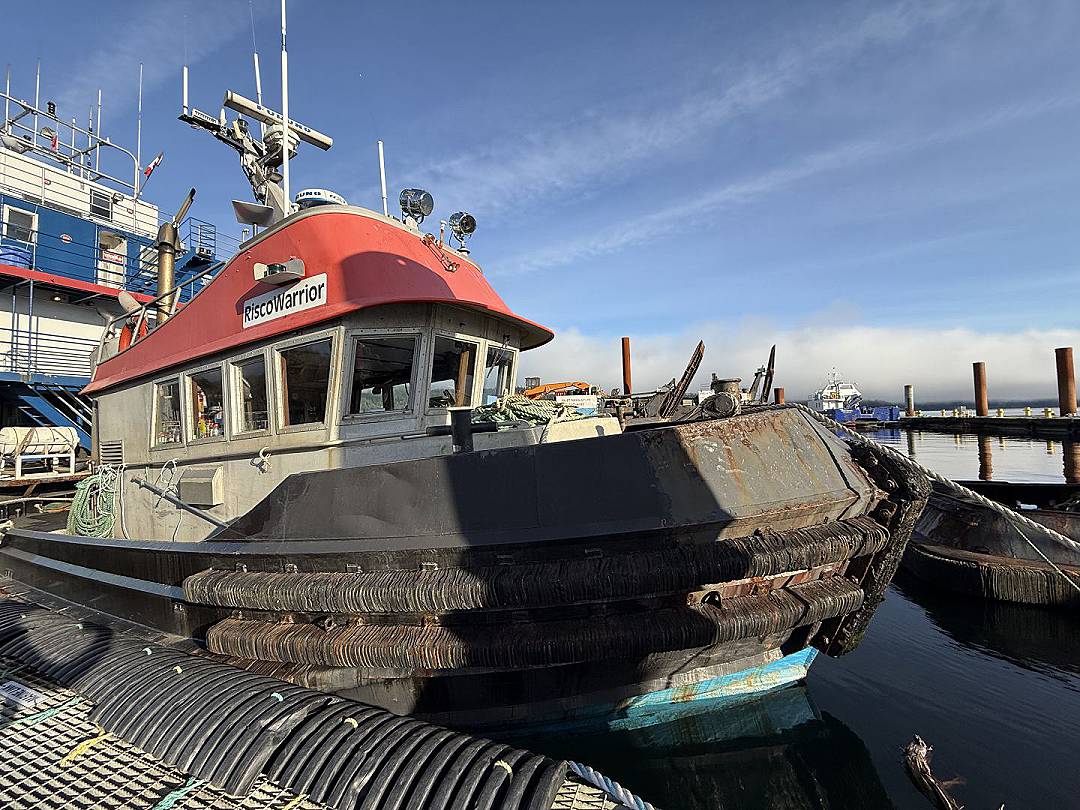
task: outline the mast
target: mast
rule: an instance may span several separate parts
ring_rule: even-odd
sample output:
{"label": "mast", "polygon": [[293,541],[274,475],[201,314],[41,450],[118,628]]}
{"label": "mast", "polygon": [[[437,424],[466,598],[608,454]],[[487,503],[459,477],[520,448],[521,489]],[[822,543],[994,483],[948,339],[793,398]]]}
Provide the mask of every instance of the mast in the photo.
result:
{"label": "mast", "polygon": [[389,216],[388,212],[387,195],[387,189],[384,158],[384,145],[382,140],[377,140],[378,150],[381,189],[382,207],[384,216]]}
{"label": "mast", "polygon": [[281,0],[281,84],[283,125],[282,158],[283,189],[285,201],[285,215],[287,216],[291,209],[290,181],[289,168],[289,145],[290,129],[288,95],[288,68],[286,44],[286,0]]}
{"label": "mast", "polygon": [[142,172],[141,153],[142,108],[143,96],[143,63],[140,61],[139,70],[139,82],[138,95],[137,118],[136,162],[135,187],[135,199],[139,199],[142,182],[141,174]]}

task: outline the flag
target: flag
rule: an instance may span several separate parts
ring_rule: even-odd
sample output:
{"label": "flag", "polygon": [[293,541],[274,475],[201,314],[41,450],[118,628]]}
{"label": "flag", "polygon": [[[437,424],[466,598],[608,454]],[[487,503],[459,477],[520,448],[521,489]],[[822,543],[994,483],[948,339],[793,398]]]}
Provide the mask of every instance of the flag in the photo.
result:
{"label": "flag", "polygon": [[146,167],[144,171],[145,178],[149,178],[152,173],[163,160],[163,152],[160,152]]}
{"label": "flag", "polygon": [[58,133],[53,130],[51,140],[51,147],[54,151],[58,151]]}

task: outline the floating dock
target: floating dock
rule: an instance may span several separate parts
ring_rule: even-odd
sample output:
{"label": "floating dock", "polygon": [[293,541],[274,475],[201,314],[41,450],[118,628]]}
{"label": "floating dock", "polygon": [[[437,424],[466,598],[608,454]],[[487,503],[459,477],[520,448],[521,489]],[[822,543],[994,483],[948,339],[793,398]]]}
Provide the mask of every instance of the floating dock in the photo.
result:
{"label": "floating dock", "polygon": [[7,808],[142,808],[146,810],[223,809],[314,810],[318,808],[542,808],[615,810],[625,805],[575,776],[569,763],[450,730],[358,703],[233,668],[210,657],[146,641],[135,632],[97,625],[66,612],[52,612],[0,591],[0,806]]}
{"label": "floating dock", "polygon": [[1024,436],[1042,439],[1080,440],[1080,418],[1075,416],[1055,417],[1000,416],[901,416],[899,424],[901,428],[907,429],[949,433],[966,433],[1011,436]]}

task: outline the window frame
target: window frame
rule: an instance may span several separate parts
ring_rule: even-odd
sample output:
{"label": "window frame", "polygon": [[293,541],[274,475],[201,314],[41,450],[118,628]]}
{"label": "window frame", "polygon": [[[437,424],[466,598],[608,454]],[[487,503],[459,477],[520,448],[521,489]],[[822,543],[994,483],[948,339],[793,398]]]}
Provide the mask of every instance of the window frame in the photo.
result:
{"label": "window frame", "polygon": [[[444,415],[449,413],[449,407],[466,407],[475,408],[477,379],[481,376],[477,374],[477,366],[486,341],[475,336],[434,329],[431,334],[424,370],[424,415]],[[437,340],[441,337],[452,341],[467,343],[476,347],[473,369],[473,380],[469,392],[469,402],[463,406],[454,406],[432,407],[428,405],[431,386],[433,382],[432,377]]]}
{"label": "window frame", "polygon": [[[38,243],[39,229],[39,214],[37,210],[30,210],[5,202],[0,211],[0,238],[19,244],[28,245],[36,247]],[[8,217],[9,211],[15,211],[30,216],[31,220],[31,239],[28,241],[17,239],[7,234],[9,224]]]}
{"label": "window frame", "polygon": [[520,350],[506,343],[486,340],[483,348],[484,364],[477,391],[481,406],[483,405],[485,382],[486,384],[487,355],[490,350],[502,350],[510,353],[510,367],[508,373],[508,383],[509,389],[506,395],[511,395],[515,393],[516,376]]}
{"label": "window frame", "polygon": [[[103,190],[91,187],[89,190],[89,195],[88,212],[90,216],[109,223],[113,223],[113,208],[114,204],[112,194]],[[105,198],[108,213],[104,215],[94,210],[95,205],[94,200],[95,195],[99,195]]]}
{"label": "window frame", "polygon": [[[185,431],[186,444],[191,446],[226,441],[229,435],[228,417],[230,405],[230,400],[223,361],[219,361],[185,371],[182,375],[185,382],[181,393],[185,415],[191,417]],[[194,420],[194,402],[191,377],[210,370],[217,367],[221,376],[222,390],[222,397],[223,431],[221,435],[202,438],[196,438],[194,434],[195,427]]]}
{"label": "window frame", "polygon": [[[174,374],[153,381],[151,385],[151,420],[149,434],[149,450],[154,451],[168,451],[186,447],[188,443],[187,439],[184,397],[182,378],[183,374]],[[179,390],[180,441],[174,442],[156,442],[160,402],[160,398],[157,394],[160,387],[169,383],[176,383]]]}
{"label": "window frame", "polygon": [[[343,365],[342,374],[343,385],[341,391],[340,418],[343,423],[350,423],[389,420],[393,420],[415,416],[417,412],[417,394],[425,357],[425,333],[421,328],[403,330],[390,328],[386,329],[362,329],[350,330],[345,337],[348,347],[347,357],[343,358],[343,362],[347,361],[347,365]],[[355,358],[357,343],[366,338],[413,338],[415,342],[412,374],[410,379],[412,406],[405,409],[390,411],[378,411],[366,413],[350,413],[349,409],[355,372]]]}
{"label": "window frame", "polygon": [[[328,429],[332,423],[332,415],[334,414],[336,390],[341,387],[334,382],[338,378],[340,329],[336,327],[329,330],[301,335],[276,343],[269,347],[269,354],[273,367],[271,372],[273,379],[273,422],[275,433],[284,434]],[[282,352],[329,339],[331,343],[326,405],[322,421],[292,425],[285,425],[286,404],[284,397],[286,390],[282,376],[283,371]]]}
{"label": "window frame", "polygon": [[[230,398],[231,404],[228,410],[228,433],[230,439],[240,439],[272,435],[274,427],[275,394],[274,375],[270,353],[264,348],[243,354],[227,361],[229,379],[227,385],[231,389]],[[242,430],[242,415],[240,411],[242,400],[239,387],[242,381],[240,365],[256,358],[263,359],[267,399],[267,427],[263,429],[249,430]]]}

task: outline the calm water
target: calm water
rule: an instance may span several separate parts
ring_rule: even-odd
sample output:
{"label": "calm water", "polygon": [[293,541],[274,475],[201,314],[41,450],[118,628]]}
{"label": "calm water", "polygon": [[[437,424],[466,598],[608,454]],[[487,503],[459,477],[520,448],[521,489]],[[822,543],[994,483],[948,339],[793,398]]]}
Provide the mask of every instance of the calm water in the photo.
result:
{"label": "calm water", "polygon": [[[927,810],[931,805],[912,787],[902,766],[902,748],[916,732],[935,747],[934,770],[940,778],[962,777],[952,793],[968,808],[1080,808],[1080,618],[1035,608],[992,603],[934,592],[903,579],[893,586],[859,649],[840,660],[819,656],[805,686],[793,687],[733,709],[700,714],[639,732],[530,741],[537,750],[588,761],[665,810],[717,808],[776,810],[811,808],[887,808]],[[1061,481],[1065,474],[1063,445],[1020,439],[991,439],[989,450],[976,438],[924,433],[909,437],[897,430],[869,434],[911,453],[926,466],[956,478],[976,478],[990,460],[994,478],[1005,480]]]}

